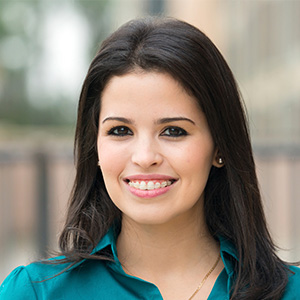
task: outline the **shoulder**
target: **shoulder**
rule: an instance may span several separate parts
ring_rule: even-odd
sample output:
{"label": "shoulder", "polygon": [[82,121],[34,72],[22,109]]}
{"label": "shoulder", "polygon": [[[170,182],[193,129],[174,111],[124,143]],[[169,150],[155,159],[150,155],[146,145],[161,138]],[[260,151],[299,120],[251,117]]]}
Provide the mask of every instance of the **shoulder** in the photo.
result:
{"label": "shoulder", "polygon": [[49,260],[48,263],[43,263],[39,262],[33,263],[27,266],[22,266],[18,267],[11,272],[6,278],[3,282],[0,287],[0,300],[13,299],[39,299],[38,294],[39,294],[36,288],[38,285],[42,286],[47,284],[40,284],[48,281],[46,280],[60,273],[66,268],[67,264],[49,264]]}
{"label": "shoulder", "polygon": [[0,299],[2,300],[17,299],[36,299],[35,291],[34,290],[32,286],[30,278],[27,272],[25,267],[21,266],[12,271],[0,286]]}
{"label": "shoulder", "polygon": [[286,290],[282,299],[283,300],[285,300],[300,299],[300,268],[295,266],[290,266],[289,268],[291,272],[289,272],[289,279],[288,283],[286,287]]}
{"label": "shoulder", "polygon": [[93,261],[87,260],[73,266],[66,271],[69,264],[43,262],[33,263],[27,266],[21,266],[12,271],[2,284],[0,288],[0,300],[17,299],[27,300],[42,299],[78,299],[80,292],[78,289],[83,286],[87,287],[88,283],[90,284],[95,281],[95,278],[107,277],[108,272],[104,263],[100,261]]}
{"label": "shoulder", "polygon": [[[54,280],[50,282],[49,278],[51,278],[60,273],[69,265],[65,264],[50,264],[48,260],[44,263],[40,262],[33,263],[26,266],[22,266],[18,267],[11,272],[3,282],[0,287],[0,300],[17,299],[27,300],[42,299],[47,299],[45,296],[50,285],[53,285]],[[61,280],[63,277],[61,275]]]}

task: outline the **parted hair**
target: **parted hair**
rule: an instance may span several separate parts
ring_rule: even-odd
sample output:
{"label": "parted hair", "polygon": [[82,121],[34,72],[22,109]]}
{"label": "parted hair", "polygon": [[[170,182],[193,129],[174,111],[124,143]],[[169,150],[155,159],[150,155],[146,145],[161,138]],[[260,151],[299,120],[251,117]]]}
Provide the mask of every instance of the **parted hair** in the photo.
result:
{"label": "parted hair", "polygon": [[68,207],[66,222],[59,240],[60,249],[66,260],[74,264],[86,258],[93,259],[111,259],[104,254],[90,255],[91,251],[112,225],[121,226],[122,214],[111,200],[106,190],[101,171],[98,166],[97,143],[99,113],[101,108],[101,93],[112,76],[120,76],[137,70],[167,73],[177,80],[188,93],[194,96],[205,115],[215,144],[225,162],[222,168],[212,166],[205,191],[204,205],[206,221],[211,234],[217,241],[219,236],[228,239],[236,248],[239,260],[235,262],[235,273],[234,282],[231,292],[231,299],[281,299],[288,279],[287,265],[276,254],[276,248],[268,231],[262,205],[255,169],[246,116],[243,102],[233,75],[225,60],[217,48],[203,32],[188,23],[171,18],[161,18],[149,17],[130,21],[122,26],[104,41],[91,64],[84,82],[80,96],[74,149],[76,170],[76,176]]}

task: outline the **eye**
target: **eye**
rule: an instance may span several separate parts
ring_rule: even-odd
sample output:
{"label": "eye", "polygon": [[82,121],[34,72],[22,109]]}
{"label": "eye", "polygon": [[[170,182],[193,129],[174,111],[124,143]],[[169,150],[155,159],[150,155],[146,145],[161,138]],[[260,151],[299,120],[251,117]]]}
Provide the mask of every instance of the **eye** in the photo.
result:
{"label": "eye", "polygon": [[112,128],[106,133],[109,135],[121,137],[131,135],[133,135],[132,131],[127,127],[125,126],[117,126]]}
{"label": "eye", "polygon": [[164,136],[172,137],[176,138],[177,137],[189,135],[188,134],[185,130],[181,128],[176,126],[171,126],[173,127],[168,127],[165,129],[164,130],[161,135]]}

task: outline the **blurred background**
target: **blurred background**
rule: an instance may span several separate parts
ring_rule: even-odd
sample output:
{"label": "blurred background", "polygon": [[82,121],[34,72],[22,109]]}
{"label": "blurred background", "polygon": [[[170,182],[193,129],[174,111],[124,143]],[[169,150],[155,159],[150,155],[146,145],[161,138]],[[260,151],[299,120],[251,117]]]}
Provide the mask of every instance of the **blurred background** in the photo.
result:
{"label": "blurred background", "polygon": [[66,1],[44,0],[27,1],[1,0],[0,5],[0,282],[16,266],[28,263],[43,256],[49,250],[57,249],[57,237],[62,226],[66,207],[74,176],[73,155],[72,150],[76,116],[77,103],[82,83],[91,60],[103,39],[123,23],[133,18],[146,15],[167,15],[185,20],[200,28],[211,38],[223,54],[234,72],[244,97],[248,112],[257,169],[269,226],[276,243],[281,247],[280,256],[289,261],[300,260],[300,0],[149,0],[101,0],[97,1],[81,0]]}

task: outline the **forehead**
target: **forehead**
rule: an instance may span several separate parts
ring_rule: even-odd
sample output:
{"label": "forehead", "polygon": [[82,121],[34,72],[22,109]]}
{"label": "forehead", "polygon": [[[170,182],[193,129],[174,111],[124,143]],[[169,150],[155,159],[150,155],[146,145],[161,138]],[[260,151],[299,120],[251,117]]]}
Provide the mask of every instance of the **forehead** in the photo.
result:
{"label": "forehead", "polygon": [[199,114],[200,111],[197,99],[187,93],[180,83],[171,76],[169,74],[156,72],[134,72],[119,76],[113,76],[109,81],[103,91],[101,97],[101,110],[100,114],[128,112],[129,113],[133,109],[143,115],[154,113],[160,114],[161,112],[166,110],[170,113],[177,113],[182,112],[192,114]]}

